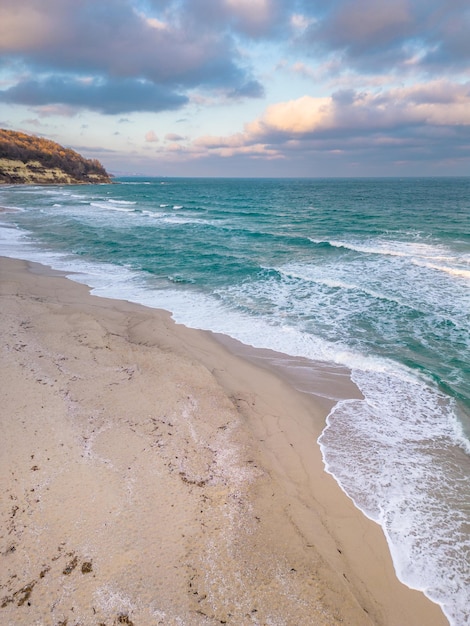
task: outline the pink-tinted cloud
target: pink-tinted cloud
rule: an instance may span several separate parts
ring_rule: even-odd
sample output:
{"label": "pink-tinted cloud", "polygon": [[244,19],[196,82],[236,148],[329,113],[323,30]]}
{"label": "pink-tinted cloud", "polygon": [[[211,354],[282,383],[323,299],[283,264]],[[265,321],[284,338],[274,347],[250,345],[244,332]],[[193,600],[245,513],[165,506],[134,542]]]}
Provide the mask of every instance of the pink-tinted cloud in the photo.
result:
{"label": "pink-tinted cloud", "polygon": [[[132,80],[137,88],[139,83],[152,85],[161,91],[155,108],[146,106],[145,110],[161,110],[159,103],[170,102],[177,93],[181,96],[180,104],[187,102],[186,91],[195,87],[224,90],[234,98],[259,97],[263,92],[262,87],[252,75],[250,69],[241,63],[231,34],[224,29],[200,28],[175,6],[170,10],[172,3],[167,3],[166,10],[157,15],[142,13],[136,0],[101,0],[97,2],[93,0],[41,0],[4,0],[0,5],[0,54],[4,59],[30,69],[34,79],[18,76],[16,83],[10,88],[8,99],[12,102],[25,103],[20,94],[29,91],[30,100],[37,93],[39,104],[43,104],[47,93],[52,93],[48,104],[70,104],[70,88],[86,74],[90,79],[89,91],[91,102],[100,84],[115,84]],[[130,102],[131,94],[114,90],[113,99],[123,104],[102,106],[104,112],[115,110],[143,110]],[[40,84],[48,85],[40,94]],[[86,94],[86,83],[81,93]],[[56,90],[50,89],[52,82]]]}
{"label": "pink-tinted cloud", "polygon": [[223,156],[248,153],[250,147],[256,147],[257,152],[267,151],[271,156],[275,153],[280,157],[293,150],[310,149],[314,146],[323,150],[336,150],[353,146],[405,146],[409,144],[409,138],[413,136],[413,142],[421,141],[424,147],[430,138],[443,137],[443,131],[449,137],[454,135],[457,128],[470,136],[470,84],[456,84],[441,80],[376,93],[340,92],[330,97],[318,98],[307,96],[293,100],[270,105],[260,117],[246,124],[243,131],[226,137],[202,136],[193,143],[200,149]]}
{"label": "pink-tinted cloud", "polygon": [[159,141],[159,139],[154,130],[149,130],[145,135],[145,141],[151,143],[155,143]]}
{"label": "pink-tinted cloud", "polygon": [[383,71],[385,67],[405,70],[436,71],[439,67],[454,71],[465,70],[470,62],[470,7],[467,0],[397,0],[393,2],[386,0],[303,0],[298,3],[299,12],[307,19],[314,18],[298,39],[298,43],[318,52],[329,53],[341,59],[343,66],[353,67],[362,71]]}
{"label": "pink-tinted cloud", "polygon": [[165,140],[168,141],[175,142],[184,141],[185,139],[185,137],[175,133],[167,133],[165,136]]}

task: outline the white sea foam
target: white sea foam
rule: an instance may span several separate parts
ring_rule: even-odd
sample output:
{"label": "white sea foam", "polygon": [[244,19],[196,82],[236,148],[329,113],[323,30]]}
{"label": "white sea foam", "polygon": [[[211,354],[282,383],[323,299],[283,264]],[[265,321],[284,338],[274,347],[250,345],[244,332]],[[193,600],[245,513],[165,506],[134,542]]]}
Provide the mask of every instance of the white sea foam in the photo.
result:
{"label": "white sea foam", "polygon": [[[335,247],[368,254],[397,257],[408,259],[417,264],[458,276],[470,277],[470,270],[466,270],[463,265],[470,267],[470,254],[454,254],[441,245],[427,243],[391,241],[380,239],[365,241],[347,241],[325,240],[309,238],[315,244],[328,244]],[[448,263],[442,266],[442,261]]]}
{"label": "white sea foam", "polygon": [[[336,258],[332,263],[327,260],[322,263],[299,262],[291,263],[273,269],[288,280],[292,278],[307,282],[312,296],[316,294],[314,285],[339,289],[347,311],[351,313],[360,306],[369,306],[363,299],[355,301],[355,306],[351,308],[347,299],[356,298],[359,292],[376,300],[384,300],[426,314],[431,314],[436,318],[448,319],[458,326],[467,327],[470,308],[470,293],[466,280],[449,280],[448,276],[454,277],[451,272],[439,274],[422,262],[418,263],[411,259],[396,258],[393,262],[379,256],[370,258],[356,258],[340,264]],[[468,311],[462,308],[461,302],[469,301]]]}
{"label": "white sea foam", "polygon": [[318,267],[319,266],[297,265],[292,265],[276,268],[271,268],[287,278],[296,278],[305,281],[312,282],[334,289],[344,290],[354,292],[360,292],[377,300],[386,300],[404,306],[408,306],[406,299],[393,297],[389,294],[373,290],[362,284],[352,282],[348,282],[339,278],[327,276],[328,268]]}
{"label": "white sea foam", "polygon": [[108,211],[109,210],[125,213],[131,213],[135,212],[135,208],[129,208],[120,205],[116,206],[117,202],[115,201],[112,202],[108,200],[107,202],[90,202],[90,206]]}
{"label": "white sea foam", "polygon": [[421,267],[425,267],[446,273],[452,276],[465,279],[470,280],[470,270],[460,268],[456,267],[450,267],[433,263],[426,263],[415,261],[416,265]]}
{"label": "white sea foam", "polygon": [[[470,555],[470,539],[465,530],[468,523],[469,505],[470,460],[455,444],[469,446],[458,432],[454,402],[415,378],[403,378],[399,372],[373,372],[357,369],[351,377],[365,396],[365,400],[349,400],[338,403],[329,416],[327,426],[319,440],[327,471],[333,474],[344,490],[369,517],[382,525],[390,547],[397,573],[408,586],[424,591],[428,597],[441,605],[452,624],[464,625],[470,617],[468,559]],[[463,470],[466,464],[468,473]]]}
{"label": "white sea foam", "polygon": [[10,205],[7,203],[3,203],[1,204],[2,208],[9,210],[7,211],[21,212],[25,212],[25,208]]}
{"label": "white sea foam", "polygon": [[395,257],[408,261],[415,266],[437,271],[459,278],[470,279],[470,255],[453,253],[441,245],[413,242],[388,241],[380,239],[364,242],[329,241],[310,238],[313,243],[327,243],[332,246],[372,255],[379,255]]}
{"label": "white sea foam", "polygon": [[132,186],[149,185],[153,184],[152,182],[148,181],[120,181],[119,184],[121,185]]}
{"label": "white sea foam", "polygon": [[197,224],[209,225],[213,223],[213,221],[201,219],[202,218],[192,218],[188,216],[176,215],[167,213],[163,214],[155,214],[153,215],[163,223],[174,225]]}
{"label": "white sea foam", "polygon": [[309,238],[313,243],[320,244],[328,244],[334,247],[348,249],[354,251],[370,254],[378,254],[391,256],[408,257],[427,257],[432,258],[438,250],[444,250],[441,246],[437,247],[431,244],[412,242],[389,241],[382,239],[370,240],[366,242],[360,241],[357,242],[353,241],[322,240],[321,239]]}

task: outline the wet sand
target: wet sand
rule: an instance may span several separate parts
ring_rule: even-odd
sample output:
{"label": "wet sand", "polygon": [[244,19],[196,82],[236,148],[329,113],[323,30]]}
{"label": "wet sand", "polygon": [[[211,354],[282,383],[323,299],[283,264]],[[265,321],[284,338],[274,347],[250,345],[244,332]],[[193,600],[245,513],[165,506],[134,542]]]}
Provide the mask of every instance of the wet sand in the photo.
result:
{"label": "wet sand", "polygon": [[[88,289],[45,267],[19,260],[0,259],[1,344],[0,475],[1,485],[0,524],[0,622],[18,625],[131,624],[135,626],[220,624],[301,625],[347,624],[351,625],[436,626],[448,624],[439,607],[397,581],[382,530],[358,511],[323,468],[317,440],[332,398],[354,392],[345,373],[304,363],[274,363],[277,359],[175,324],[166,312],[89,295]],[[317,379],[310,389],[321,396],[296,392],[291,383],[301,387],[316,370]],[[311,367],[305,380],[294,371]]]}

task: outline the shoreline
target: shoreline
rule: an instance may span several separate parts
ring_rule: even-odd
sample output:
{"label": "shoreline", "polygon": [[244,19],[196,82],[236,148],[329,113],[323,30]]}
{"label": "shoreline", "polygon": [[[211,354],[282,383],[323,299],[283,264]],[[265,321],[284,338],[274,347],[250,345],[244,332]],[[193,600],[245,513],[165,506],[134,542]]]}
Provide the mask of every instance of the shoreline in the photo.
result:
{"label": "shoreline", "polygon": [[[1,576],[3,618],[16,624],[52,623],[71,618],[87,623],[184,624],[371,624],[396,626],[447,625],[440,607],[398,581],[382,529],[359,511],[324,470],[317,439],[325,423],[328,402],[295,390],[289,377],[264,365],[261,352],[227,345],[227,340],[173,323],[169,313],[126,302],[89,295],[89,289],[64,277],[62,273],[23,260],[0,258],[3,342],[2,375],[7,392],[2,412],[2,429],[5,433],[1,464],[4,499],[1,510],[4,531],[0,548],[4,564]],[[332,396],[338,373],[324,370]]]}

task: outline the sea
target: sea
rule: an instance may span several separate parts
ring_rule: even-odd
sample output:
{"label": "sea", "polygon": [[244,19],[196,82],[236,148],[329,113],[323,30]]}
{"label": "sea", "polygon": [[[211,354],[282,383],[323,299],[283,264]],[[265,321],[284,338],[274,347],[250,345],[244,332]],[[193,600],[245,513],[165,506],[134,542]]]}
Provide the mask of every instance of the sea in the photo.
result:
{"label": "sea", "polygon": [[0,206],[18,210],[0,214],[0,254],[47,264],[90,286],[95,294],[137,302],[170,311],[178,323],[227,335],[248,345],[314,361],[346,367],[359,391],[355,398],[339,398],[333,403],[319,442],[326,469],[361,511],[383,527],[398,578],[440,605],[452,626],[470,624],[470,178],[296,179],[144,178],[118,178],[109,186],[0,186]]}

